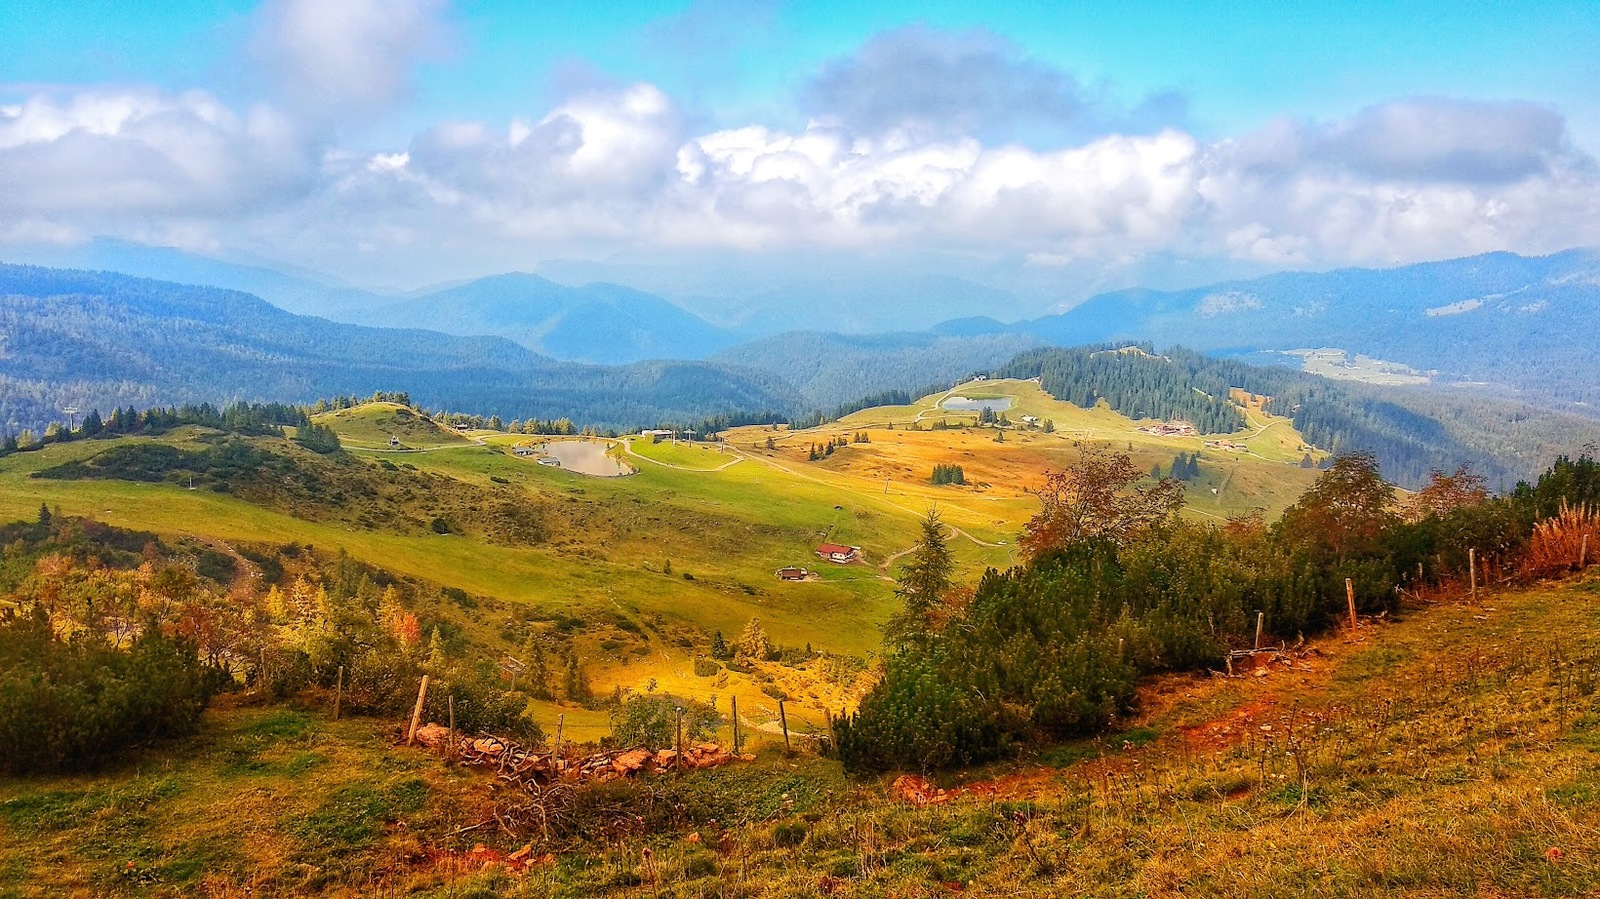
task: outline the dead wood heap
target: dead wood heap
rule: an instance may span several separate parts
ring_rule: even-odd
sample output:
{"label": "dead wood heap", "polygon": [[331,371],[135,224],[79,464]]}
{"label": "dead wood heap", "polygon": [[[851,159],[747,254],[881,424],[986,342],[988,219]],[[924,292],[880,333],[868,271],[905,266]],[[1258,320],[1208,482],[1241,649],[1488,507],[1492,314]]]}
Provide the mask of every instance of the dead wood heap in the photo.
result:
{"label": "dead wood heap", "polygon": [[414,739],[423,746],[436,751],[453,751],[462,766],[492,769],[498,778],[511,782],[540,785],[560,781],[602,781],[679,768],[686,770],[715,768],[739,761],[751,761],[755,756],[735,754],[714,743],[685,744],[680,757],[675,749],[652,750],[644,747],[611,750],[575,757],[566,757],[547,751],[541,752],[498,737],[456,737],[452,748],[450,729],[431,723],[418,728]]}

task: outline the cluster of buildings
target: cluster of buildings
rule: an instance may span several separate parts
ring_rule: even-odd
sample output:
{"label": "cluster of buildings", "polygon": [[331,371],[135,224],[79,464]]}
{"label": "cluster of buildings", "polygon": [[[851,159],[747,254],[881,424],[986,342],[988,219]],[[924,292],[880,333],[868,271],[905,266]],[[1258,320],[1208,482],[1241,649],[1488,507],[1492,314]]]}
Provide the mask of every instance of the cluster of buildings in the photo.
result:
{"label": "cluster of buildings", "polygon": [[1140,432],[1162,437],[1181,437],[1196,436],[1197,432],[1194,426],[1181,420],[1173,421],[1146,426],[1136,429]]}

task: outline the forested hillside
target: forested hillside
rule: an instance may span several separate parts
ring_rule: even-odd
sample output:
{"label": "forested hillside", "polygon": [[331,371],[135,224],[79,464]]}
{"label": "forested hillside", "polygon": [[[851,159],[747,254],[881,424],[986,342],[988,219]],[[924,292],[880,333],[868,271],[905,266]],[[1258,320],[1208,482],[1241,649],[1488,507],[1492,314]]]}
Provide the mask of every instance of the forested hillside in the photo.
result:
{"label": "forested hillside", "polygon": [[1150,345],[1118,348],[1045,349],[1020,354],[996,373],[1003,378],[1039,378],[1041,386],[1054,397],[1090,409],[1101,399],[1129,418],[1186,421],[1202,433],[1229,433],[1244,427],[1244,417],[1228,397],[1230,385],[1222,372],[1197,355],[1182,352],[1175,358],[1154,355]]}
{"label": "forested hillside", "polygon": [[308,402],[324,396],[404,389],[421,405],[467,409],[504,418],[567,418],[598,427],[632,427],[743,410],[797,411],[803,404],[797,393],[775,377],[697,362],[653,362],[615,368],[558,362],[497,337],[461,338],[425,331],[360,327],[286,313],[249,294],[117,275],[23,266],[0,266],[0,423],[13,430],[38,429],[65,418],[63,407],[88,409],[208,402],[221,404],[237,399]]}
{"label": "forested hillside", "polygon": [[1271,398],[1266,409],[1292,419],[1296,429],[1315,445],[1335,453],[1366,451],[1377,456],[1385,476],[1405,487],[1419,486],[1434,470],[1450,471],[1467,464],[1497,486],[1507,487],[1537,472],[1559,453],[1572,453],[1600,436],[1600,428],[1585,420],[1476,396],[1455,396],[1419,389],[1404,391],[1336,381],[1283,367],[1250,365],[1235,360],[1215,359],[1177,346],[1157,355],[1151,343],[1070,349],[1043,349],[1023,353],[995,372],[1002,377],[1040,378],[1042,387],[1058,398],[1086,407],[1103,398],[1112,408],[1132,417],[1187,420],[1204,432],[1227,432],[1242,426],[1244,421],[1226,400],[1228,387]]}
{"label": "forested hillside", "polygon": [[817,332],[792,332],[732,347],[713,356],[713,361],[762,370],[788,381],[817,409],[830,409],[865,396],[893,390],[907,390],[929,384],[949,383],[1003,364],[1019,351],[1038,346],[1041,340],[1024,334],[945,335],[933,332],[857,335]]}

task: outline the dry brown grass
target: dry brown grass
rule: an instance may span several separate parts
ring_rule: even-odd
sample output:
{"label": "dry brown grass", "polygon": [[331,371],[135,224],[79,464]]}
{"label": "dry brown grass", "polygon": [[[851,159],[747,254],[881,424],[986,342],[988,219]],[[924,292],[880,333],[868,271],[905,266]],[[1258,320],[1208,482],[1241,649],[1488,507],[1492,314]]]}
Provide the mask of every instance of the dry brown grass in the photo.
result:
{"label": "dry brown grass", "polygon": [[[606,787],[583,799],[597,827],[590,836],[550,846],[555,858],[525,873],[440,867],[439,853],[470,853],[475,842],[506,853],[535,837],[487,828],[452,836],[461,825],[481,820],[486,781],[376,740],[360,721],[328,725],[231,711],[194,748],[100,777],[0,783],[0,896],[570,896],[1244,896],[1585,896],[1600,890],[1600,582],[1592,577],[1405,612],[1400,620],[1329,636],[1259,677],[1168,676],[1144,689],[1141,713],[1119,733],[1051,749],[1036,759],[945,780],[960,796],[921,808],[892,799],[887,781],[851,783],[827,760],[772,754],[750,766]],[[426,804],[412,809],[402,801],[416,782],[427,784]],[[128,858],[153,875],[142,883],[118,874]]]}
{"label": "dry brown grass", "polygon": [[1558,516],[1540,522],[1535,525],[1524,559],[1524,573],[1536,577],[1546,577],[1579,569],[1594,561],[1594,554],[1600,553],[1600,513],[1585,506],[1569,506],[1564,501]]}

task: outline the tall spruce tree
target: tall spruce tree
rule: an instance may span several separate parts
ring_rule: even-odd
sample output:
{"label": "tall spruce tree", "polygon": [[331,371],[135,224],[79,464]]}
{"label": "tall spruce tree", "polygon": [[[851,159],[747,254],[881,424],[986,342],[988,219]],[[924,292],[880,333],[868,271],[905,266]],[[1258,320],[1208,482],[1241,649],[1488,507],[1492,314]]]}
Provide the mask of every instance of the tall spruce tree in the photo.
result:
{"label": "tall spruce tree", "polygon": [[948,537],[936,507],[930,507],[921,522],[921,535],[910,555],[910,560],[900,571],[896,593],[902,603],[902,609],[885,624],[886,637],[893,643],[904,643],[928,632],[932,625],[932,615],[953,585],[954,561],[948,545]]}

